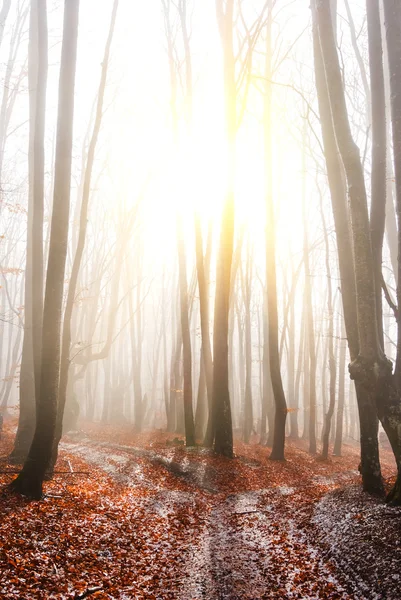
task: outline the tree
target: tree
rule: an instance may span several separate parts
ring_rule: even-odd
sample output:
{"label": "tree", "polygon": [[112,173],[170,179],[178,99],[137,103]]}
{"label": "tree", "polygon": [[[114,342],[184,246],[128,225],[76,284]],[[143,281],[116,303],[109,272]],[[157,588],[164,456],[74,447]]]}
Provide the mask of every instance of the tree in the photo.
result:
{"label": "tree", "polygon": [[202,342],[201,349],[201,358],[207,394],[209,415],[208,416],[208,425],[204,442],[205,446],[212,446],[214,437],[212,413],[213,375],[213,363],[210,337],[209,314],[209,284],[212,232],[212,227],[209,226],[206,254],[203,254],[203,246],[201,224],[199,216],[195,214],[195,242],[197,275],[199,295],[200,313],[201,335]]}
{"label": "tree", "polygon": [[[351,361],[357,360],[360,351],[359,326],[357,315],[356,284],[354,268],[358,260],[355,255],[355,263],[349,258],[353,256],[353,251],[348,218],[343,168],[340,160],[335,119],[332,113],[331,98],[336,94],[337,104],[342,103],[341,120],[350,136],[336,51],[329,7],[324,14],[324,24],[318,25],[318,16],[315,0],[312,4],[313,32],[313,43],[316,85],[318,98],[323,145],[336,234],[342,299],[345,325]],[[373,492],[382,490],[382,484],[378,450],[376,416],[375,406],[368,392],[359,380],[355,380],[361,429],[361,470],[364,489]],[[334,72],[336,91],[329,92],[329,80],[332,74],[326,71],[328,62]],[[323,56],[322,37],[331,51],[331,58]],[[355,157],[356,149],[351,141],[353,151],[351,156]],[[373,323],[377,322],[374,314]],[[319,12],[323,9],[319,4]]]}
{"label": "tree", "polygon": [[334,313],[331,275],[329,245],[329,239],[327,231],[327,227],[323,208],[322,195],[320,201],[320,209],[325,245],[325,257],[327,284],[327,309],[328,327],[327,334],[328,338],[327,342],[328,348],[329,374],[330,378],[329,385],[329,404],[328,409],[324,417],[324,423],[322,437],[322,460],[328,460],[329,441],[332,419],[334,413],[335,403],[336,379],[336,365],[334,351]]}
{"label": "tree", "polygon": [[217,263],[214,316],[213,351],[213,409],[214,431],[214,448],[217,453],[229,457],[233,457],[233,438],[229,386],[228,361],[228,327],[231,269],[233,254],[234,228],[234,184],[235,160],[236,104],[235,63],[233,45],[233,22],[234,0],[229,0],[224,4],[223,0],[216,0],[216,9],[218,26],[223,49],[225,113],[227,144],[227,151],[228,171],[226,185],[226,195],[222,215]]}
{"label": "tree", "polygon": [[40,393],[37,403],[35,432],[30,450],[21,472],[11,484],[11,489],[33,498],[40,498],[42,494],[42,484],[51,459],[56,426],[60,359],[60,336],[65,266],[67,250],[70,196],[75,77],[78,31],[79,0],[66,0],[64,6],[63,38],[60,69],[58,113],[56,147],[54,194],[43,318],[42,356],[40,386]]}
{"label": "tree", "polygon": [[306,328],[308,339],[309,361],[309,400],[308,407],[309,415],[304,417],[309,419],[308,427],[309,447],[309,451],[312,455],[316,453],[316,370],[317,366],[314,324],[313,317],[312,291],[309,252],[308,227],[308,222],[306,212],[306,132],[306,118],[304,121],[303,144],[302,159],[303,174],[302,195],[303,235],[303,257],[305,276],[305,298],[306,320]]}
{"label": "tree", "polygon": [[88,216],[88,211],[95,154],[102,121],[104,100],[111,46],[114,32],[119,0],[114,0],[110,22],[108,37],[106,42],[102,64],[102,68],[97,100],[96,115],[89,147],[85,172],[81,208],[78,241],[73,262],[69,283],[63,323],[60,368],[60,374],[56,430],[53,448],[52,466],[56,463],[58,445],[62,435],[64,410],[66,403],[68,381],[70,362],[71,334],[71,319],[75,300],[77,283],[85,244]]}
{"label": "tree", "polygon": [[397,289],[397,308],[396,312],[397,324],[397,350],[393,383],[395,389],[391,390],[393,396],[388,403],[378,405],[379,411],[379,417],[388,436],[396,459],[398,470],[398,475],[396,483],[388,498],[395,503],[401,504],[401,408],[400,404],[401,392],[401,316],[400,312],[401,302],[401,23],[401,0],[383,0],[387,50],[390,78],[391,104],[391,116],[395,181],[395,198],[398,232],[398,256]]}
{"label": "tree", "polygon": [[250,245],[249,238],[248,239],[246,258],[246,268],[244,277],[243,269],[241,263],[241,275],[242,293],[244,302],[245,314],[244,326],[245,346],[245,386],[243,402],[243,438],[245,443],[249,443],[253,427],[253,413],[252,390],[252,345],[251,322],[251,290],[253,254],[253,249]]}
{"label": "tree", "polygon": [[177,239],[178,249],[179,271],[180,303],[181,328],[183,344],[183,367],[184,389],[183,393],[186,446],[195,446],[195,436],[192,395],[192,363],[191,344],[189,323],[188,290],[186,270],[185,255],[182,226],[180,219],[178,217],[177,224]]}
{"label": "tree", "polygon": [[[336,138],[344,166],[348,185],[352,231],[355,277],[359,352],[349,365],[350,376],[362,387],[364,394],[364,405],[360,407],[361,435],[362,440],[362,424],[365,432],[370,428],[370,436],[365,441],[365,448],[362,448],[362,470],[364,461],[371,461],[371,466],[377,467],[377,417],[379,418],[387,434],[397,462],[398,474],[396,484],[388,498],[394,502],[401,502],[401,409],[397,381],[397,360],[394,378],[392,374],[392,365],[385,355],[381,346],[377,323],[375,280],[367,200],[363,170],[358,149],[352,137],[345,100],[337,51],[335,44],[329,7],[315,1],[315,12],[326,78],[327,88]],[[369,489],[382,491],[380,468],[376,468],[372,473]],[[397,116],[392,112],[393,126]],[[401,68],[401,62],[398,58],[396,62]],[[394,103],[395,90],[391,96]],[[395,49],[390,42],[389,48]],[[393,17],[401,15],[397,12]]]}
{"label": "tree", "polygon": [[10,460],[15,463],[25,462],[32,440],[35,427],[35,404],[38,398],[40,383],[42,323],[43,313],[43,227],[44,193],[44,143],[48,53],[47,14],[46,0],[31,0],[29,36],[29,60],[28,71],[29,93],[29,149],[28,153],[29,173],[28,218],[25,287],[25,317],[20,378],[20,407],[18,427]]}
{"label": "tree", "polygon": [[384,349],[383,326],[382,293],[382,252],[385,227],[386,187],[386,119],[384,74],[382,58],[383,54],[379,4],[373,0],[366,0],[368,35],[370,82],[371,98],[372,132],[371,198],[370,223],[375,287],[375,295],[378,335],[380,344]]}
{"label": "tree", "polygon": [[268,345],[270,373],[275,405],[274,429],[272,451],[270,456],[271,460],[284,460],[285,430],[287,411],[287,407],[281,374],[280,365],[278,339],[278,320],[277,297],[276,266],[276,230],[272,186],[272,148],[271,125],[271,96],[272,92],[271,77],[271,36],[272,4],[270,0],[268,7],[267,38],[265,73],[264,135],[265,151],[266,195],[266,276],[267,298],[268,332]]}

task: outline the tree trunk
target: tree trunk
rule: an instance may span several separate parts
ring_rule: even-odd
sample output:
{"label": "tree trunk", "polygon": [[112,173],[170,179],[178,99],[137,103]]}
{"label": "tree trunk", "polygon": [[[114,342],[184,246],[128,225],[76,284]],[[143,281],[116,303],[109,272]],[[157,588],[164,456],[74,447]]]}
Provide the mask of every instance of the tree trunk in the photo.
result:
{"label": "tree trunk", "polygon": [[246,368],[245,383],[244,406],[243,435],[244,442],[248,445],[253,427],[253,413],[252,390],[252,348],[251,325],[251,293],[252,271],[252,258],[248,243],[246,262],[246,271],[244,279],[242,267],[241,274],[243,294],[245,307],[245,364]]}
{"label": "tree trunk", "polygon": [[320,208],[323,230],[325,245],[325,255],[327,286],[327,309],[328,327],[327,334],[328,338],[327,342],[329,359],[329,373],[330,377],[329,388],[329,406],[324,418],[324,424],[322,438],[322,453],[321,455],[324,460],[328,460],[329,441],[332,417],[334,413],[336,385],[336,364],[334,352],[334,316],[331,277],[329,245],[329,241],[323,207],[321,197]]}
{"label": "tree trunk", "polygon": [[[316,354],[314,324],[313,313],[311,275],[310,268],[308,231],[306,209],[306,181],[305,177],[306,171],[306,130],[304,129],[303,135],[302,168],[303,172],[302,195],[303,232],[303,257],[305,276],[305,296],[306,318],[306,327],[308,339],[309,359],[309,425],[308,429],[309,447],[309,454],[316,454]],[[304,128],[306,127],[306,119],[305,121]]]}
{"label": "tree trunk", "polygon": [[378,401],[378,415],[387,434],[396,459],[398,470],[397,482],[387,498],[394,503],[401,504],[401,408],[400,404],[401,388],[401,257],[401,0],[383,0],[387,48],[390,77],[391,107],[391,113],[393,148],[393,155],[395,179],[395,198],[398,233],[397,309],[397,351],[393,385],[387,390],[381,390],[382,394]]}
{"label": "tree trunk", "polygon": [[[28,80],[29,84],[29,151],[28,155],[29,173],[28,224],[25,282],[25,323],[20,375],[20,409],[18,427],[13,449],[9,460],[14,463],[23,463],[27,457],[35,429],[35,405],[38,397],[40,378],[40,369],[43,308],[43,235],[44,171],[44,136],[47,66],[47,10],[45,0],[32,0],[30,15]],[[3,4],[2,13],[5,19],[8,13],[10,2]],[[2,40],[4,25],[0,30],[0,35]]]}
{"label": "tree trunk", "polygon": [[179,271],[181,328],[183,344],[183,371],[184,381],[183,400],[186,446],[195,446],[195,433],[193,412],[192,391],[192,358],[188,307],[188,290],[186,270],[186,260],[184,246],[182,226],[180,219],[178,217],[177,224],[177,237],[178,251]]}
{"label": "tree trunk", "polygon": [[386,119],[385,96],[383,64],[382,60],[383,52],[381,35],[380,12],[378,0],[366,0],[368,34],[370,78],[372,121],[372,149],[370,225],[373,261],[375,287],[376,309],[378,334],[380,346],[384,349],[382,305],[382,252],[385,227],[386,187]]}
{"label": "tree trunk", "polygon": [[272,3],[270,0],[268,10],[265,74],[266,79],[265,88],[264,115],[264,135],[266,186],[266,276],[268,319],[269,356],[270,372],[275,404],[273,443],[270,459],[275,460],[284,460],[285,432],[287,409],[281,374],[279,352],[276,265],[276,231],[272,185],[272,172],[271,97],[272,93],[271,74],[271,40],[272,18]]}
{"label": "tree trunk", "polygon": [[20,474],[11,484],[11,488],[32,498],[40,498],[42,494],[42,484],[51,459],[56,426],[60,357],[60,333],[66,256],[67,252],[70,196],[74,97],[78,28],[79,0],[66,0],[64,8],[64,22],[60,72],[56,159],[55,164],[55,181],[50,243],[47,273],[43,320],[42,365],[40,384],[40,394],[37,404],[37,417],[35,433],[28,457]]}
{"label": "tree trunk", "polygon": [[[336,456],[341,456],[341,450],[343,435],[344,408],[345,398],[345,369],[346,351],[345,340],[341,338],[340,343],[339,368],[338,406],[337,411],[336,427],[333,454]],[[344,328],[342,328],[342,333],[341,337],[343,338],[345,333]]]}
{"label": "tree trunk", "polygon": [[202,235],[200,219],[197,214],[195,217],[195,239],[196,261],[200,308],[201,334],[202,341],[201,350],[201,359],[203,366],[203,374],[205,381],[207,393],[208,407],[208,426],[204,442],[205,446],[211,447],[213,443],[213,428],[212,409],[213,375],[213,366],[211,345],[210,338],[209,315],[209,278],[211,247],[211,226],[209,230],[206,254],[204,258]]}
{"label": "tree trunk", "polygon": [[57,450],[62,435],[64,411],[66,403],[68,380],[68,375],[70,363],[71,331],[71,321],[74,304],[79,273],[85,245],[91,184],[96,147],[102,121],[104,97],[110,52],[119,0],[114,0],[108,37],[105,48],[102,64],[101,78],[98,93],[96,115],[92,135],[89,146],[87,161],[85,172],[81,208],[78,240],[70,277],[64,316],[60,365],[60,375],[56,431],[53,448],[52,467],[57,462]]}
{"label": "tree trunk", "polygon": [[[343,87],[331,20],[329,7],[313,0],[312,6],[315,72],[326,164],[336,231],[345,325],[351,360],[355,367],[365,355],[371,363],[371,351],[376,351],[378,347],[372,255],[370,246],[369,223],[363,175],[358,151],[352,139],[347,116]],[[371,389],[367,386],[356,384],[359,412],[364,414],[364,418],[361,422],[361,470],[364,489],[373,492],[382,491],[382,483],[378,451],[377,435],[373,435],[376,423],[375,404]],[[353,239],[353,250],[352,252],[345,199],[345,193],[338,150],[342,157],[347,177],[352,217]],[[354,263],[349,257],[354,256]]]}
{"label": "tree trunk", "polygon": [[235,159],[236,107],[235,61],[233,43],[233,16],[234,0],[227,0],[224,7],[223,0],[216,0],[216,9],[218,24],[223,50],[225,110],[228,167],[226,196],[222,216],[219,247],[217,263],[214,315],[213,356],[213,409],[214,431],[214,450],[219,454],[229,457],[233,457],[233,442],[232,421],[229,388],[228,357],[228,325],[230,302],[230,292],[231,270],[233,254],[234,228],[234,193]]}

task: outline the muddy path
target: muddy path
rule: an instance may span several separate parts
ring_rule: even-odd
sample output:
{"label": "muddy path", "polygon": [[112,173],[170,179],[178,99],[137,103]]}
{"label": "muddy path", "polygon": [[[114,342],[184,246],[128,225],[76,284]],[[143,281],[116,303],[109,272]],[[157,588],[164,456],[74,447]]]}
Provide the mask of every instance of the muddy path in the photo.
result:
{"label": "muddy path", "polygon": [[[219,464],[210,464],[208,453],[195,456],[181,449],[178,455],[175,449],[147,449],[106,442],[98,442],[86,438],[76,442],[64,443],[63,448],[67,453],[76,455],[106,472],[120,485],[133,489],[137,485],[146,485],[150,492],[146,509],[151,514],[156,512],[165,519],[165,527],[176,514],[193,511],[194,497],[201,495],[206,506],[201,527],[191,539],[185,562],[177,575],[178,597],[183,600],[214,599],[230,600],[267,598],[296,599],[322,598],[345,599],[353,597],[348,594],[332,564],[322,558],[319,548],[314,545],[308,527],[315,500],[322,488],[332,489],[355,480],[357,475],[355,469],[335,473],[329,478],[323,475],[313,475],[309,482],[289,481],[283,486],[274,481],[271,486],[236,492],[219,485]],[[162,480],[155,481],[147,476],[144,465],[148,464],[165,471],[169,486],[164,486]],[[254,471],[261,467],[260,461],[239,457],[242,466]],[[227,463],[225,467],[224,479],[235,479],[238,465]],[[167,542],[173,547],[179,544],[173,533]],[[186,490],[174,489],[174,481],[185,484]]]}

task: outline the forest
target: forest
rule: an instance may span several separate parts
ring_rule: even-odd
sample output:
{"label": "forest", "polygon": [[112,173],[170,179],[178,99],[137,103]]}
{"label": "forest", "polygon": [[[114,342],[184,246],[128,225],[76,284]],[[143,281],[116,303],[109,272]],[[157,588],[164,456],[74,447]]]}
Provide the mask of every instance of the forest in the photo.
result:
{"label": "forest", "polygon": [[0,0],[0,598],[43,599],[255,600],[260,599],[398,600],[401,590],[401,0],[20,0]]}

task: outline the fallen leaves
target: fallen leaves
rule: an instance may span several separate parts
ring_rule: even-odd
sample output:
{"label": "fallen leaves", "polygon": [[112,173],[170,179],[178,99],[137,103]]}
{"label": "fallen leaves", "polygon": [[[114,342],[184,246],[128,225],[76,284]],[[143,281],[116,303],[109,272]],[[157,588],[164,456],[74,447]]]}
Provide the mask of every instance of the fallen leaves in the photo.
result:
{"label": "fallen leaves", "polygon": [[[0,496],[0,597],[34,599],[120,598],[151,599],[242,598],[349,598],[335,576],[333,565],[320,557],[304,532],[313,504],[326,493],[342,484],[357,480],[358,451],[349,448],[344,458],[325,463],[317,461],[296,444],[289,444],[285,464],[268,461],[268,448],[237,443],[235,460],[221,459],[200,448],[189,453],[182,445],[166,444],[172,437],[160,432],[136,435],[129,431],[91,425],[85,427],[87,438],[66,440],[56,469],[63,472],[45,485],[47,496],[44,501],[27,503],[23,498],[5,493]],[[11,448],[11,433],[8,424],[0,447],[4,456]],[[14,475],[1,473],[0,482],[5,485]],[[136,450],[130,453],[120,447],[125,445]],[[172,463],[180,466],[179,472],[169,468]]]}

